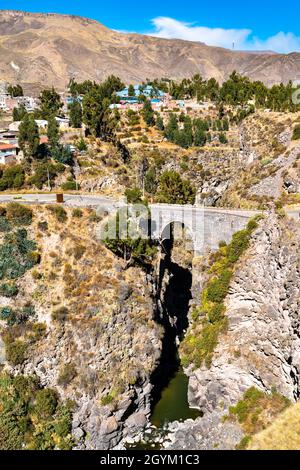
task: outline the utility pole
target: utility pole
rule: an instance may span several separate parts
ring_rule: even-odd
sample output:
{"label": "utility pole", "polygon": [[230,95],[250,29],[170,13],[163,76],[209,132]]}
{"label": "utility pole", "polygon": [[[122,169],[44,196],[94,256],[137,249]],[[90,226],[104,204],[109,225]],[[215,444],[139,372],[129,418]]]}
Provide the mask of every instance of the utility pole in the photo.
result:
{"label": "utility pole", "polygon": [[48,185],[49,193],[51,191],[50,178],[49,171],[49,167],[47,167],[47,173]]}

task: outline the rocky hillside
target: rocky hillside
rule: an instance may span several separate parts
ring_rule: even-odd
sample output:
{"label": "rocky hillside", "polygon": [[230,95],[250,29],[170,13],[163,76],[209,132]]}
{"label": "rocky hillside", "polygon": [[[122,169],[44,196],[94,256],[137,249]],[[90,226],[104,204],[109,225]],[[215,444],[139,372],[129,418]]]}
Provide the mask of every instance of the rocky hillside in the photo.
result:
{"label": "rocky hillside", "polygon": [[[20,208],[20,204],[1,208],[0,222],[1,226],[1,292],[0,296],[1,336],[5,352],[1,368],[12,375],[37,376],[42,387],[53,388],[61,399],[74,402],[72,424],[73,448],[99,449],[111,447],[119,442],[122,436],[144,425],[150,410],[150,393],[152,388],[149,378],[160,356],[162,329],[154,321],[154,306],[151,279],[139,268],[132,267],[125,270],[125,263],[96,241],[95,230],[98,220],[92,210],[65,210],[58,206],[33,208],[33,214]],[[43,433],[40,444],[35,440],[29,445],[39,449],[45,437]],[[0,435],[1,449],[7,446]],[[0,413],[0,421],[4,419]]]}
{"label": "rocky hillside", "polygon": [[[215,343],[211,363],[199,365],[190,365],[186,370],[189,376],[189,401],[192,406],[200,408],[204,413],[204,417],[182,423],[173,423],[170,427],[171,443],[166,444],[167,448],[229,449],[238,446],[245,448],[251,442],[251,436],[270,425],[277,414],[283,413],[268,430],[253,438],[253,448],[295,448],[299,448],[298,438],[295,434],[290,443],[282,437],[279,445],[273,435],[293,433],[287,418],[294,412],[284,411],[287,406],[299,399],[299,303],[298,288],[300,280],[299,247],[299,229],[297,223],[287,218],[280,218],[271,211],[252,235],[250,246],[238,262],[225,299],[227,325],[219,335],[217,343]],[[200,259],[199,264],[194,263],[193,278],[193,303],[197,301],[207,282],[208,272]],[[208,347],[212,337],[204,344],[199,333],[194,347]],[[191,321],[190,329],[196,328],[195,316]]]}
{"label": "rocky hillside", "polygon": [[29,89],[52,84],[63,90],[72,76],[79,81],[90,79],[98,81],[112,73],[119,76],[126,82],[139,82],[148,78],[157,78],[161,77],[180,78],[199,73],[205,78],[214,77],[222,82],[234,69],[254,79],[263,81],[267,84],[272,84],[277,82],[300,79],[300,53],[293,53],[288,55],[239,52],[234,52],[220,48],[207,46],[201,43],[157,38],[135,34],[124,34],[110,30],[96,21],[84,18],[65,15],[37,14],[5,10],[0,12],[0,78],[12,82],[19,82]]}

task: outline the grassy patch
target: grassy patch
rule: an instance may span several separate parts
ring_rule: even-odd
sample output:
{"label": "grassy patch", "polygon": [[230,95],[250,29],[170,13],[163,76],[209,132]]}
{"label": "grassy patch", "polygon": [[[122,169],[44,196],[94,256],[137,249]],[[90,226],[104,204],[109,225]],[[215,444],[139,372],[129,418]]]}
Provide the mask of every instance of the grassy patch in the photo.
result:
{"label": "grassy patch", "polygon": [[275,391],[269,394],[263,392],[254,387],[250,387],[244,394],[243,397],[236,405],[229,408],[229,415],[225,417],[227,420],[236,421],[240,424],[245,434],[245,436],[239,444],[238,449],[246,449],[251,440],[251,436],[261,431],[273,422],[274,417],[290,406],[290,401],[285,397]]}

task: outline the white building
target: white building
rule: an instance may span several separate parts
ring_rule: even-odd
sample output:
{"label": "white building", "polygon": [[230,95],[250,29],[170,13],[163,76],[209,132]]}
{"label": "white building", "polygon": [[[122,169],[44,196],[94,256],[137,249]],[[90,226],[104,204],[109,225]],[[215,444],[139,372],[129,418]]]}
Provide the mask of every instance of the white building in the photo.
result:
{"label": "white building", "polygon": [[7,165],[5,164],[11,163],[15,163],[17,160],[17,146],[15,145],[4,143],[0,143],[0,164]]}

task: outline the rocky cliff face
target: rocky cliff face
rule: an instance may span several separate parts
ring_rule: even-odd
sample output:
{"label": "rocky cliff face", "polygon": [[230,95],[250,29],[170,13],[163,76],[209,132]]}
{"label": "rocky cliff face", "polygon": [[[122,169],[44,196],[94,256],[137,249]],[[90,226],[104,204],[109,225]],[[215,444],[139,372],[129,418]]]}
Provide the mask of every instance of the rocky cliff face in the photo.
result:
{"label": "rocky cliff face", "polygon": [[226,299],[226,310],[229,323],[228,332],[220,337],[219,344],[215,352],[213,362],[209,370],[204,367],[191,373],[190,382],[190,401],[205,411],[211,411],[220,405],[227,407],[238,400],[246,389],[255,386],[265,391],[275,388],[281,393],[292,400],[299,398],[299,387],[298,380],[300,368],[299,348],[300,344],[299,317],[299,302],[298,287],[300,282],[299,243],[298,226],[292,221],[278,220],[274,213],[270,213],[261,223],[252,240],[251,245],[244,259],[241,260],[230,287],[230,292]]}
{"label": "rocky cliff face", "polygon": [[[275,390],[294,402],[299,399],[300,347],[299,306],[300,262],[299,257],[299,224],[291,220],[279,218],[271,211],[260,223],[259,227],[253,234],[250,247],[239,262],[226,299],[226,314],[228,318],[228,330],[220,336],[210,369],[203,366],[195,371],[191,366],[187,371],[189,377],[189,401],[192,406],[200,408],[204,413],[204,417],[191,422],[175,423],[171,427],[171,443],[166,444],[166,448],[191,448],[188,443],[193,442],[194,448],[204,449],[223,448],[234,448],[240,441],[243,433],[238,424],[223,422],[222,416],[228,412],[229,406],[237,403],[248,389],[253,386],[264,392],[270,393]],[[194,278],[193,298],[198,298],[206,278],[202,262],[198,266],[194,263]]]}

